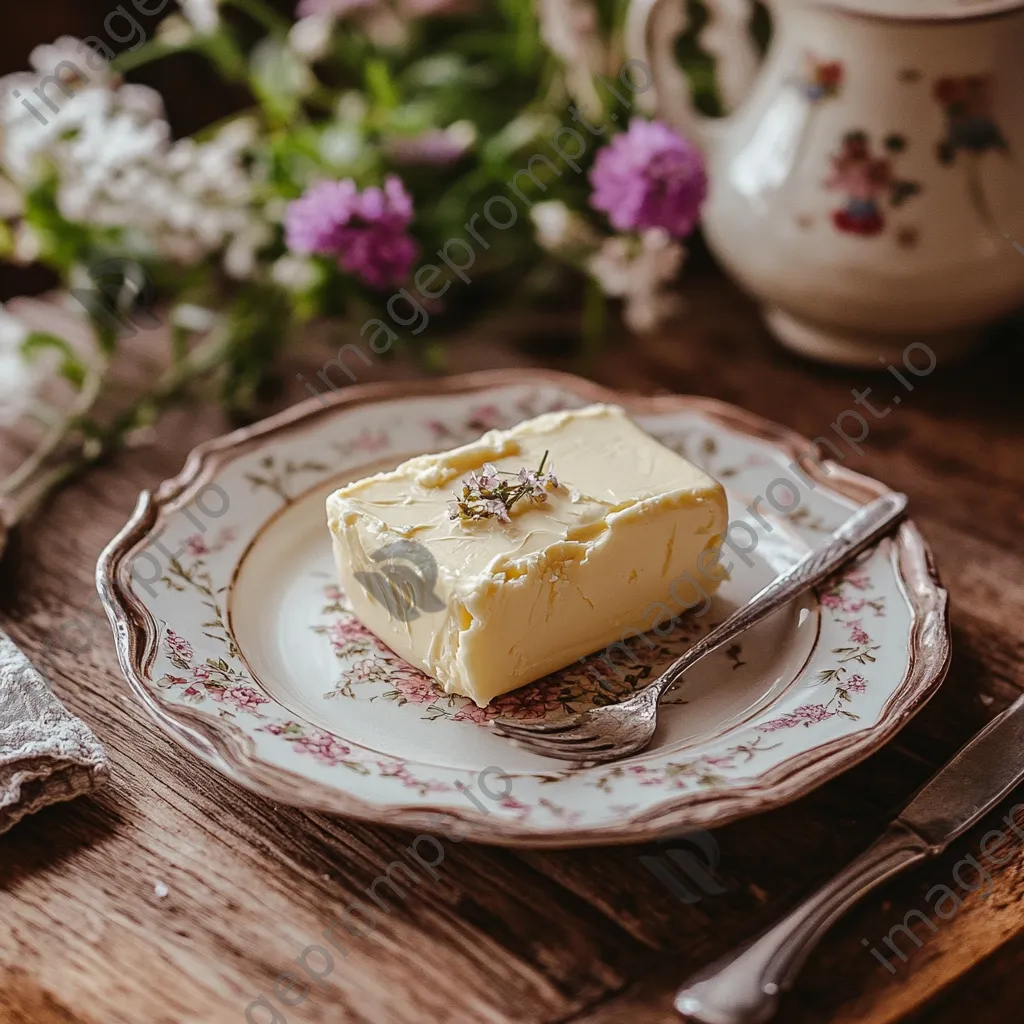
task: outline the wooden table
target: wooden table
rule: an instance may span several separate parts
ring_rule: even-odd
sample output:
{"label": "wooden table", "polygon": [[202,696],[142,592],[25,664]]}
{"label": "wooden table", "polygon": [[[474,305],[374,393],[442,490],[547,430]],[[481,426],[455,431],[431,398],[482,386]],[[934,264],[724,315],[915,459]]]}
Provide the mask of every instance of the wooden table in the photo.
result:
{"label": "wooden table", "polygon": [[[671,992],[693,970],[765,926],[864,847],[923,780],[1024,686],[1024,532],[1021,392],[1024,348],[1005,338],[966,367],[938,368],[873,428],[850,465],[907,491],[914,516],[933,547],[953,602],[954,660],[943,690],[893,744],[853,771],[785,809],[718,830],[724,891],[685,905],[644,868],[638,857],[665,853],[656,846],[535,853],[457,845],[445,856],[442,882],[410,894],[287,1018],[287,1022],[588,1022],[672,1023]],[[113,782],[97,796],[44,811],[0,839],[0,1021],[13,1024],[242,1024],[246,1009],[409,843],[409,835],[273,805],[242,790],[175,747],[128,695],[93,585],[95,557],[128,515],[140,490],[178,472],[189,447],[224,428],[211,408],[174,414],[165,421],[159,446],[126,453],[59,494],[9,553],[0,576],[0,625],[37,660],[50,641],[55,692],[94,727],[114,761]],[[1017,1021],[1024,992],[1024,857],[1018,842],[986,898],[964,892],[963,908],[935,932],[918,925],[921,948],[902,940],[910,958],[889,974],[862,943],[874,945],[939,883],[953,885],[952,868],[1006,812],[1011,800],[949,852],[866,900],[827,936],[779,1013],[785,1023]],[[716,274],[690,276],[691,313],[676,329],[644,344],[610,348],[592,375],[605,384],[628,389],[699,392],[741,405],[813,437],[827,432],[843,410],[855,408],[850,389],[872,387],[883,400],[901,389],[889,375],[830,370],[802,362],[780,351],[766,335],[752,306]],[[488,346],[469,340],[450,352],[455,370],[534,362],[568,369],[558,325],[533,324],[526,348],[497,333]],[[65,620],[82,620],[68,635],[75,654],[49,638]],[[399,362],[388,373],[414,372]],[[254,1010],[253,1024],[272,1019]]]}

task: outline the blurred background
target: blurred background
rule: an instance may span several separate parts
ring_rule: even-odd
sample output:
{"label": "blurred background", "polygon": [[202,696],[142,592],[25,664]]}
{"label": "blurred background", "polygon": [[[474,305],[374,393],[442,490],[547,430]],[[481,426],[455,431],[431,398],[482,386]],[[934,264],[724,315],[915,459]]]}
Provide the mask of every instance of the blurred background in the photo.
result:
{"label": "blurred background", "polygon": [[[811,18],[806,4],[779,4],[776,20],[794,19],[769,62],[759,59],[775,40],[764,4],[717,2],[717,22],[700,0],[666,0],[638,34],[628,0],[82,0],[40,0],[20,7],[0,45],[0,235],[0,356],[12,370],[0,383],[0,424],[26,426],[27,468],[14,477],[17,516],[61,481],[61,458],[70,476],[130,443],[155,442],[160,418],[190,404],[218,408],[227,423],[249,422],[308,394],[313,377],[333,388],[362,380],[535,364],[576,371],[628,388],[703,392],[750,405],[747,389],[723,379],[744,364],[790,371],[811,389],[837,386],[834,365],[875,372],[923,346],[918,363],[946,364],[989,337],[1017,350],[1024,283],[1024,207],[1019,198],[1024,89],[1014,46],[1024,22],[923,23],[912,30],[875,15],[848,20],[873,0],[843,0]],[[352,341],[362,346],[358,372],[336,367],[333,381],[320,368]],[[704,118],[737,109],[722,160]],[[695,104],[686,106],[675,73],[688,79]],[[487,236],[469,238],[473,217]],[[972,39],[969,60],[954,44]]]}
{"label": "blurred background", "polygon": [[[154,63],[132,74],[132,80],[151,85],[163,94],[171,125],[177,135],[186,135],[242,106],[247,100],[245,90],[232,88],[212,69],[208,61],[194,53],[180,53]],[[0,39],[0,76],[24,70],[27,66],[27,57],[34,47],[51,42],[62,35],[71,35],[81,39],[91,36],[104,36],[104,18],[119,5],[110,0],[36,0],[18,5],[16,17],[6,17]],[[0,262],[0,302],[21,294],[41,291],[56,284],[57,277],[39,267],[26,268]],[[150,37],[162,14],[150,19],[133,10],[134,15]],[[289,14],[290,0],[268,0],[272,5]]]}

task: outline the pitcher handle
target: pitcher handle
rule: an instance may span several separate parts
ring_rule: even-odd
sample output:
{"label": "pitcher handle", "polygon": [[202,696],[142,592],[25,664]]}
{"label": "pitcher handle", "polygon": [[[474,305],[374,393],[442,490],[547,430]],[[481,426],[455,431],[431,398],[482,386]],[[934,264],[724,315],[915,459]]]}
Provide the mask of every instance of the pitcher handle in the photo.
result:
{"label": "pitcher handle", "polygon": [[[627,16],[625,42],[629,57],[643,61],[650,69],[655,87],[653,98],[647,105],[647,112],[657,114],[707,147],[721,119],[707,119],[696,110],[688,80],[675,58],[675,42],[687,27],[686,0],[632,0]],[[761,61],[749,30],[754,0],[704,0],[710,17],[700,36],[701,45],[716,60],[716,76],[726,113],[732,112],[746,96],[758,72]]]}

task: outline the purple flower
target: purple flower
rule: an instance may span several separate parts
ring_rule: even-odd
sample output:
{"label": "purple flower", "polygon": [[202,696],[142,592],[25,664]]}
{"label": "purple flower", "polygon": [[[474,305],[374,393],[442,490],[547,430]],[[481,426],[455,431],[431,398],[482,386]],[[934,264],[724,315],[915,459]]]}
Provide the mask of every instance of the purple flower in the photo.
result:
{"label": "purple flower", "polygon": [[661,122],[633,119],[627,132],[618,136],[597,155],[590,177],[594,190],[589,201],[593,208],[606,212],[612,225],[620,231],[628,231],[661,228],[678,239],[687,236],[696,225],[707,190],[707,181],[702,154],[694,144]]}
{"label": "purple flower", "polygon": [[483,507],[489,514],[503,523],[507,524],[511,522],[507,507],[504,501],[493,499],[487,499],[482,502]]}
{"label": "purple flower", "polygon": [[285,218],[286,244],[294,253],[336,256],[343,269],[358,276],[371,287],[381,289],[401,283],[406,279],[418,253],[418,247],[406,230],[412,218],[412,201],[398,177],[389,175],[383,188],[373,186],[360,191],[353,180],[323,181],[311,186],[303,196],[289,204]]}
{"label": "purple flower", "polygon": [[473,472],[470,473],[469,479],[471,487],[478,490],[493,490],[499,487],[501,481],[496,468],[492,463],[484,463],[480,474]]}
{"label": "purple flower", "polygon": [[559,487],[557,479],[551,471],[549,462],[549,471],[545,473],[527,470],[524,466],[518,473],[518,478],[521,484],[529,489],[530,496],[541,501],[546,501],[547,497],[546,491],[549,486],[556,489]]}

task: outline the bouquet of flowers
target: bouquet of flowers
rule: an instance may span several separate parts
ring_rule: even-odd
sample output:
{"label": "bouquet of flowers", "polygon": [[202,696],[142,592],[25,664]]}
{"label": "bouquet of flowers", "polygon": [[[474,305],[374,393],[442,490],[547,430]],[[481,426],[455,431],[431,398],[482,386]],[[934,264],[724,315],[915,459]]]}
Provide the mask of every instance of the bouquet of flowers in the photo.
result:
{"label": "bouquet of flowers", "polygon": [[[0,306],[0,425],[23,419],[37,421],[42,436],[28,460],[0,484],[8,521],[14,521],[59,481],[118,446],[144,436],[167,406],[198,386],[215,386],[230,413],[250,415],[285,348],[309,321],[328,319],[363,354],[407,348],[437,361],[437,337],[507,294],[541,303],[578,285],[585,340],[599,336],[607,297],[621,302],[627,326],[648,331],[673,312],[678,298],[671,289],[707,189],[702,159],[692,142],[653,117],[650,69],[622,52],[623,2],[591,0],[300,0],[292,18],[263,0],[135,0],[135,8],[160,18],[119,50],[109,16],[107,37],[61,38],[30,53],[28,70],[0,78],[0,262],[43,264],[60,276],[64,304],[85,328],[73,338],[35,328]],[[251,96],[250,107],[189,137],[173,138],[160,94],[125,78],[145,63],[189,50]],[[125,335],[156,324],[155,303],[168,319],[166,364],[131,401],[111,407],[109,382]],[[58,377],[70,398],[56,407],[40,398],[40,384]]]}

